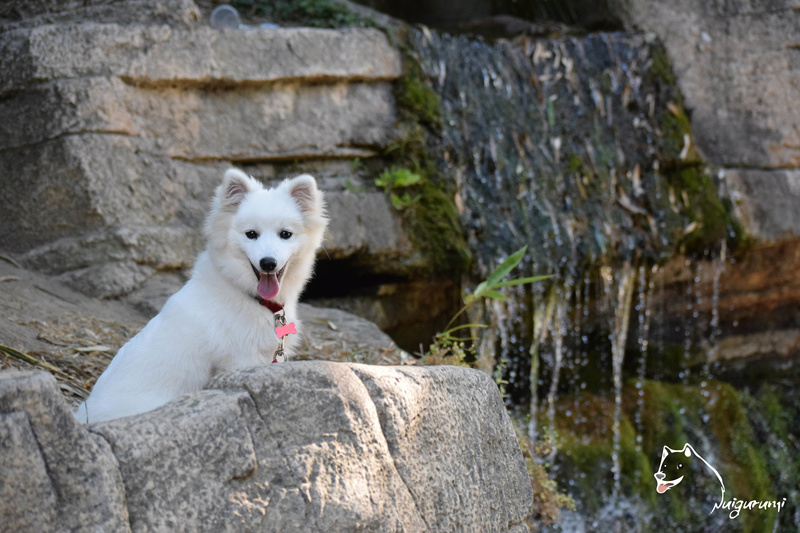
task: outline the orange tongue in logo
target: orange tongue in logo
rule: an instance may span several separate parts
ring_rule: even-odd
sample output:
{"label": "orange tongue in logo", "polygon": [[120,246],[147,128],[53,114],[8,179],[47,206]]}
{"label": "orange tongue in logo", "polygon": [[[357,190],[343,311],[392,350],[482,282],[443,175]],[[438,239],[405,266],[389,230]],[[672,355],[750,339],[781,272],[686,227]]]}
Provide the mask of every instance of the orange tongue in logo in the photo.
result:
{"label": "orange tongue in logo", "polygon": [[257,290],[259,296],[265,300],[271,300],[276,296],[280,289],[280,285],[276,274],[261,274],[259,280]]}
{"label": "orange tongue in logo", "polygon": [[663,494],[667,490],[670,488],[671,484],[658,484],[657,487],[657,491],[659,494]]}

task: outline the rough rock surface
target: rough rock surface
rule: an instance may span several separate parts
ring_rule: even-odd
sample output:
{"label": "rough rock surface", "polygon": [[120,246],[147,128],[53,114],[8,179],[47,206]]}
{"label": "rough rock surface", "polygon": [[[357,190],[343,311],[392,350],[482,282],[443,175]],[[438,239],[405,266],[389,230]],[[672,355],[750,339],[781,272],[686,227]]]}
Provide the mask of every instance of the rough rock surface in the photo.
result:
{"label": "rough rock surface", "polygon": [[[147,320],[158,312],[163,304],[185,281],[182,276],[175,274],[168,281],[159,275],[148,281],[152,290],[148,295],[140,294],[141,299],[135,308],[127,301],[93,299],[45,275],[17,267],[3,260],[0,253],[0,344],[32,355],[62,369],[83,369],[79,374],[82,386],[91,386],[122,344],[143,327]],[[329,309],[299,304],[299,318],[303,325],[296,359],[315,359],[389,365],[405,363],[410,357],[372,322],[338,309]],[[0,368],[31,368],[14,359],[0,360]],[[103,356],[87,357],[92,351],[86,348],[100,345]],[[65,394],[77,397],[82,393],[66,387]],[[154,280],[163,282],[160,287],[152,287]]]}
{"label": "rough rock surface", "polygon": [[86,3],[84,17],[68,15],[55,4],[29,8],[31,19],[0,26],[0,70],[9,74],[0,80],[0,175],[7,176],[0,194],[0,246],[27,266],[62,277],[64,282],[94,296],[114,297],[134,292],[156,273],[187,269],[203,245],[200,232],[211,195],[225,168],[234,163],[267,181],[293,173],[287,162],[316,161],[322,175],[333,175],[329,213],[352,231],[332,229],[325,242],[329,254],[336,259],[375,255],[378,263],[396,270],[397,260],[411,256],[411,247],[384,194],[374,191],[354,195],[339,184],[354,173],[336,165],[336,159],[370,158],[397,141],[396,116],[391,82],[401,74],[400,52],[376,29],[327,30],[303,28],[213,30],[191,1],[166,2],[145,9],[133,0],[108,5]]}
{"label": "rough rock surface", "polygon": [[127,516],[124,491],[115,458],[107,442],[87,437],[86,431],[77,424],[62,397],[52,376],[44,373],[4,373],[0,374],[0,484],[0,523],[9,531],[39,531],[92,530],[123,531],[127,529]]}
{"label": "rough rock surface", "polygon": [[[709,162],[720,167],[733,170],[733,182],[748,211],[764,211],[769,221],[765,224],[757,218],[750,218],[756,236],[771,240],[800,235],[800,223],[785,199],[786,188],[792,189],[791,198],[797,200],[797,175],[792,169],[800,168],[800,110],[798,106],[800,81],[800,14],[796,0],[782,0],[759,2],[740,0],[717,2],[634,0],[618,3],[623,16],[631,26],[652,32],[663,41],[691,115],[694,137],[698,147]],[[779,227],[769,227],[782,218]]]}
{"label": "rough rock surface", "polygon": [[0,522],[19,531],[97,530],[300,531],[525,531],[532,500],[531,486],[514,432],[495,383],[482,372],[452,367],[385,367],[315,362],[296,362],[257,368],[218,377],[207,390],[185,396],[151,413],[83,427],[73,420],[51,377],[43,373],[0,373]]}
{"label": "rough rock surface", "polygon": [[[616,3],[623,18],[632,27],[653,33],[663,42],[692,121],[693,142],[708,162],[720,169],[721,183],[726,186],[737,216],[754,242],[746,254],[720,268],[709,265],[703,272],[674,274],[674,270],[682,270],[682,258],[667,268],[662,278],[669,285],[663,301],[675,303],[666,332],[682,321],[685,310],[681,294],[687,290],[682,283],[695,278],[699,294],[714,295],[714,271],[718,277],[718,304],[721,341],[713,359],[719,363],[718,374],[734,369],[729,375],[736,375],[746,367],[751,378],[774,365],[767,374],[796,375],[800,341],[797,323],[800,301],[795,272],[800,268],[800,127],[800,61],[800,11],[795,0],[756,2],[745,0],[718,2],[635,0]],[[699,308],[710,313],[711,296]]]}

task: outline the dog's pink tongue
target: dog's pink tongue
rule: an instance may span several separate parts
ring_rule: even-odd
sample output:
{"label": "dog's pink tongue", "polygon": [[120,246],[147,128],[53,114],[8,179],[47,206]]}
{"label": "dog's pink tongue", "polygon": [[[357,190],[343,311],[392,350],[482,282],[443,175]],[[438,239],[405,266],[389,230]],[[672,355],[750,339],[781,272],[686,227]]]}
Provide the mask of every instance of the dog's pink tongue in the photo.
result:
{"label": "dog's pink tongue", "polygon": [[668,484],[658,484],[657,487],[657,492],[660,494],[664,493],[671,486]]}
{"label": "dog's pink tongue", "polygon": [[266,300],[271,300],[276,296],[279,291],[280,287],[276,274],[261,274],[257,289],[259,295]]}

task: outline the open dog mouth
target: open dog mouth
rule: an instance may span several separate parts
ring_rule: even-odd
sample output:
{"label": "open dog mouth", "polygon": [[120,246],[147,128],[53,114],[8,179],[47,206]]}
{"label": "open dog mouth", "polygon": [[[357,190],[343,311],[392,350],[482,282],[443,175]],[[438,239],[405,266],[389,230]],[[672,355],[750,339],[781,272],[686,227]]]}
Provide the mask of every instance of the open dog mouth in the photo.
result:
{"label": "open dog mouth", "polygon": [[666,482],[659,481],[657,485],[657,493],[662,494],[670,488],[676,485],[682,481],[683,477],[682,475],[681,477],[675,480]]}
{"label": "open dog mouth", "polygon": [[255,274],[258,281],[257,290],[259,296],[265,300],[273,300],[280,290],[280,284],[286,268],[286,265],[277,272],[275,273],[261,273],[251,262],[251,266]]}

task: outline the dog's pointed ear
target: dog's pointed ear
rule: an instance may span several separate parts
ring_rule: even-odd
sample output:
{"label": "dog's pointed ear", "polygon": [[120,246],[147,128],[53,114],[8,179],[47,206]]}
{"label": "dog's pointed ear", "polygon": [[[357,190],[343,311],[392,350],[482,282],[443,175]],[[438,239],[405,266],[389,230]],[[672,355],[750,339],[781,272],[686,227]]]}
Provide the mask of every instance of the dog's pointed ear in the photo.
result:
{"label": "dog's pointed ear", "polygon": [[228,208],[237,208],[242,202],[247,194],[253,190],[254,180],[249,176],[240,170],[235,168],[230,168],[225,172],[222,183],[217,192],[218,197],[221,205]]}
{"label": "dog's pointed ear", "polygon": [[308,174],[303,174],[286,181],[282,184],[297,204],[302,212],[307,214],[315,212],[319,210],[320,194],[317,188],[316,181],[314,177]]}

